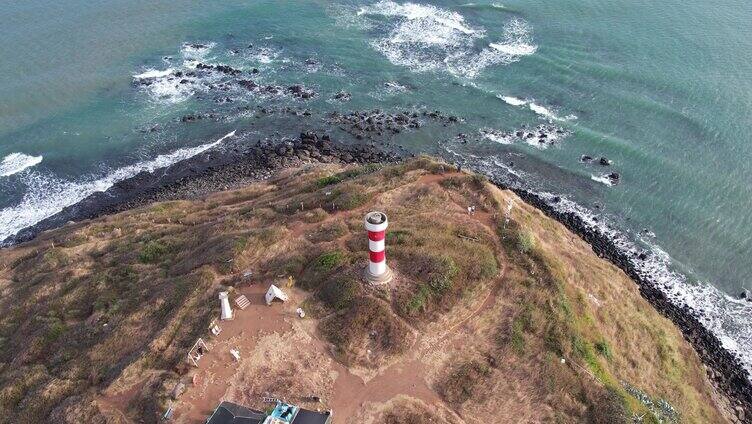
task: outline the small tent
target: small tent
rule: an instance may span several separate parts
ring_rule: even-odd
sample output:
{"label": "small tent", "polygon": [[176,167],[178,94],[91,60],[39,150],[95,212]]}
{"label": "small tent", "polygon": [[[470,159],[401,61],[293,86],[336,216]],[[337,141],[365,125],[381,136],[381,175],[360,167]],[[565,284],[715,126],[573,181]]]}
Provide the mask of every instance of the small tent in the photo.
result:
{"label": "small tent", "polygon": [[278,287],[272,284],[267,291],[265,295],[266,304],[270,306],[274,299],[279,299],[284,302],[288,300],[288,296]]}

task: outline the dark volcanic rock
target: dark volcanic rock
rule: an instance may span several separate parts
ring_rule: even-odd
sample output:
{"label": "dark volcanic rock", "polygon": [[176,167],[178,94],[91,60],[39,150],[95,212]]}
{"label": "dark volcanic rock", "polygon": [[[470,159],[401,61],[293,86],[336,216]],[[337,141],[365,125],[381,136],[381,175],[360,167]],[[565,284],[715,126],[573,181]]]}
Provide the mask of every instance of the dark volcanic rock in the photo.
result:
{"label": "dark volcanic rock", "polygon": [[315,97],[315,91],[308,89],[301,85],[297,84],[288,87],[286,92],[292,95],[297,98],[304,99],[309,99]]}
{"label": "dark volcanic rock", "polygon": [[453,120],[437,111],[433,112],[423,112],[423,121],[417,112],[411,111],[401,111],[390,113],[384,112],[379,109],[375,109],[368,111],[357,111],[346,114],[334,112],[329,115],[326,122],[337,126],[357,139],[362,139],[366,138],[373,139],[380,136],[398,134],[407,129],[417,129],[424,125],[424,121],[432,121],[441,123],[446,125],[453,122],[458,122],[458,117]]}
{"label": "dark volcanic rock", "polygon": [[213,65],[201,63],[196,64],[196,69],[207,70],[213,70],[228,75],[234,76],[238,75],[242,73],[242,71],[231,67],[227,65]]}
{"label": "dark volcanic rock", "polygon": [[739,298],[743,300],[752,301],[752,293],[750,293],[750,291],[746,289],[743,289],[739,296]]}
{"label": "dark volcanic rock", "polygon": [[1,245],[11,245],[27,241],[36,237],[40,232],[59,227],[70,221],[76,222],[126,210],[156,201],[192,198],[216,191],[236,187],[267,178],[276,170],[282,167],[297,166],[309,161],[317,161],[327,163],[377,163],[398,161],[401,156],[392,149],[388,149],[369,144],[353,145],[336,143],[326,134],[320,136],[314,132],[303,132],[298,139],[267,140],[254,143],[238,138],[224,140],[220,149],[210,149],[198,155],[153,172],[142,172],[131,178],[119,182],[104,192],[94,193],[81,201],[3,241]]}
{"label": "dark volcanic rock", "polygon": [[351,100],[351,94],[347,92],[343,91],[336,93],[333,97],[335,100],[344,101],[342,102]]}
{"label": "dark volcanic rock", "polygon": [[259,87],[254,81],[250,80],[238,80],[238,85],[252,91]]}

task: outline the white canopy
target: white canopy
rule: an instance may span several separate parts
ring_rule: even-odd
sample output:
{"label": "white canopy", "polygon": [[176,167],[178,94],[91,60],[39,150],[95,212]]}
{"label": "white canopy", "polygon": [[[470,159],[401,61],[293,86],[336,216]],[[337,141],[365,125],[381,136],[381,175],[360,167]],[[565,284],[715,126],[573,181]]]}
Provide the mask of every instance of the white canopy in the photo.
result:
{"label": "white canopy", "polygon": [[267,291],[265,295],[266,304],[270,306],[274,299],[279,299],[284,302],[288,300],[288,296],[278,287],[272,284]]}

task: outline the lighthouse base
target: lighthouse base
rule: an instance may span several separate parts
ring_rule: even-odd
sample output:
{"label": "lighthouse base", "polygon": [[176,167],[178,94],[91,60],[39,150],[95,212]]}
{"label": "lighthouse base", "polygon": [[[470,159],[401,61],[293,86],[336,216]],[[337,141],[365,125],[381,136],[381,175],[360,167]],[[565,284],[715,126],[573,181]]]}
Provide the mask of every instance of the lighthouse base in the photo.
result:
{"label": "lighthouse base", "polygon": [[364,270],[364,276],[366,281],[371,284],[376,285],[385,284],[389,282],[393,279],[393,272],[387,265],[385,272],[379,275],[375,275],[371,273],[368,267]]}

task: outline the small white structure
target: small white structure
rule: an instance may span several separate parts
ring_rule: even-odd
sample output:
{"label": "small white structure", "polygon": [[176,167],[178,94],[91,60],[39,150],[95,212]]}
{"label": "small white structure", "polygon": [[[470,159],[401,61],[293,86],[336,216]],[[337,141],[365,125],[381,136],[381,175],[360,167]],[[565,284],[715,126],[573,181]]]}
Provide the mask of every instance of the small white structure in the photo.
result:
{"label": "small white structure", "polygon": [[284,302],[288,301],[288,296],[280,289],[276,286],[272,284],[267,291],[265,295],[265,300],[267,305],[271,305],[274,299],[279,299]]}
{"label": "small white structure", "polygon": [[214,319],[210,324],[209,328],[211,333],[215,336],[218,336],[221,332],[222,331],[218,324],[216,323],[216,319]]}
{"label": "small white structure", "polygon": [[240,354],[239,350],[235,349],[231,349],[230,352],[231,355],[237,363],[238,362],[240,361]]}
{"label": "small white structure", "polygon": [[221,314],[220,316],[221,320],[233,320],[233,312],[230,305],[228,297],[228,292],[220,292],[219,297],[221,309]]}
{"label": "small white structure", "polygon": [[305,312],[301,307],[297,308],[296,312],[300,318],[304,318],[305,316]]}

